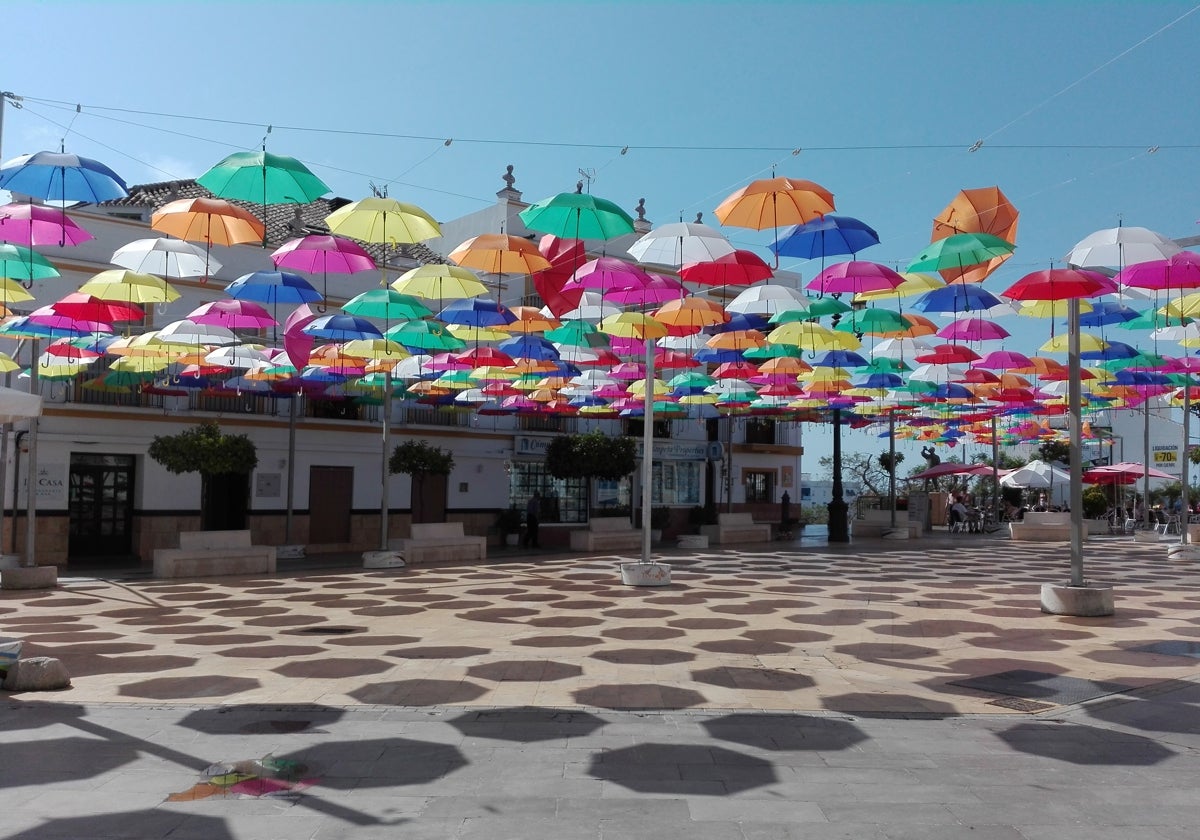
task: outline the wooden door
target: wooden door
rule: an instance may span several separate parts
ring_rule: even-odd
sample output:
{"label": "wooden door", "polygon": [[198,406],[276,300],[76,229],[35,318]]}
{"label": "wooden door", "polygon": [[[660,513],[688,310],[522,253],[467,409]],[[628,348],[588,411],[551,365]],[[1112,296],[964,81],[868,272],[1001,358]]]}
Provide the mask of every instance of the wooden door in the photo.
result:
{"label": "wooden door", "polygon": [[309,543],[317,544],[350,543],[353,484],[353,468],[345,467],[314,466],[309,469]]}

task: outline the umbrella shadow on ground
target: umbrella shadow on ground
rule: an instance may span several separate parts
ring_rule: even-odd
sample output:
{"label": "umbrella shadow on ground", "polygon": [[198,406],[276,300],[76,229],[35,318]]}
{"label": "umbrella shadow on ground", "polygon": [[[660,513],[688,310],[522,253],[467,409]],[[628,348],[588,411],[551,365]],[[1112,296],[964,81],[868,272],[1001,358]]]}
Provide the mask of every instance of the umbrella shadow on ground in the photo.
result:
{"label": "umbrella shadow on ground", "polygon": [[[159,808],[140,811],[77,816],[51,819],[34,828],[7,836],[5,840],[72,840],[84,837],[103,838],[114,837],[159,837],[178,836],[201,837],[211,840],[237,840],[223,819]],[[136,834],[130,831],[136,825]]]}
{"label": "umbrella shadow on ground", "polygon": [[232,705],[193,711],[179,721],[178,725],[188,729],[210,735],[291,733],[303,731],[312,731],[311,727],[331,725],[343,717],[345,709],[320,705],[304,706],[289,706],[286,711],[275,708],[252,705]]}
{"label": "umbrella shadow on ground", "polygon": [[1152,732],[1200,735],[1200,700],[1182,700],[1162,695],[1172,689],[1190,689],[1193,699],[1195,695],[1195,683],[1173,680],[1155,685],[1155,696],[1151,698],[1124,698],[1119,702],[1109,702],[1088,706],[1085,710],[1089,717],[1107,723]]}
{"label": "umbrella shadow on ground", "polygon": [[702,726],[712,738],[767,750],[835,751],[848,749],[870,739],[865,733],[851,722],[843,719],[796,714],[757,714],[735,713],[703,721]]}
{"label": "umbrella shadow on ground", "polygon": [[591,735],[604,726],[606,721],[587,712],[579,711],[561,711],[523,707],[512,707],[465,713],[445,721],[467,736],[528,743]]}
{"label": "umbrella shadow on ground", "polygon": [[429,706],[468,703],[486,694],[488,689],[468,681],[432,680],[413,679],[369,684],[349,692],[349,696],[363,703],[375,705],[394,705]]}
{"label": "umbrella shadow on ground", "polygon": [[469,667],[466,673],[470,677],[498,682],[541,682],[562,680],[581,676],[583,672],[582,666],[556,661],[555,660],[512,660],[498,661]]}
{"label": "umbrella shadow on ground", "polygon": [[[878,694],[864,693],[849,693],[824,698],[822,702],[825,708],[831,711],[855,715],[856,717],[890,719],[915,717],[937,719],[958,717],[962,714],[951,704],[907,694],[883,693]],[[881,706],[887,711],[880,711]]]}
{"label": "umbrella shadow on ground", "polygon": [[595,754],[586,772],[593,777],[608,781],[637,793],[709,796],[725,796],[771,785],[779,781],[774,766],[763,759],[718,747],[681,744],[662,744],[648,743]]}
{"label": "umbrella shadow on ground", "polygon": [[29,729],[37,729],[84,718],[87,714],[87,709],[81,705],[70,703],[42,703],[19,705],[14,702],[9,704],[4,715],[0,717],[0,733]]}
{"label": "umbrella shadow on ground", "polygon": [[121,685],[117,692],[122,696],[158,700],[196,699],[217,697],[226,698],[259,688],[261,684],[258,679],[245,677],[199,676],[188,676],[155,678]]}
{"label": "umbrella shadow on ground", "polygon": [[1022,723],[996,733],[998,738],[1016,751],[1078,765],[1117,766],[1152,766],[1173,757],[1176,752],[1151,739],[1142,736],[1084,725],[1049,723]]}
{"label": "umbrella shadow on ground", "polygon": [[7,743],[3,750],[4,760],[0,767],[0,788],[23,787],[82,780],[100,776],[132,762],[138,758],[138,750],[133,742],[117,743],[75,736],[59,738],[43,739],[34,742]]}
{"label": "umbrella shadow on ground", "polygon": [[470,764],[462,752],[452,745],[401,738],[376,739],[323,742],[285,755],[273,756],[278,761],[304,764],[321,787],[344,791],[349,790],[425,784],[436,781]]}
{"label": "umbrella shadow on ground", "polygon": [[791,691],[811,688],[816,684],[812,678],[792,671],[764,668],[725,666],[719,666],[692,672],[692,677],[698,682],[731,689],[740,689],[758,691]]}
{"label": "umbrella shadow on ground", "polygon": [[629,684],[607,684],[594,686],[573,692],[575,700],[584,705],[617,710],[656,709],[683,709],[697,706],[706,702],[706,698],[700,692],[668,685],[627,683]]}

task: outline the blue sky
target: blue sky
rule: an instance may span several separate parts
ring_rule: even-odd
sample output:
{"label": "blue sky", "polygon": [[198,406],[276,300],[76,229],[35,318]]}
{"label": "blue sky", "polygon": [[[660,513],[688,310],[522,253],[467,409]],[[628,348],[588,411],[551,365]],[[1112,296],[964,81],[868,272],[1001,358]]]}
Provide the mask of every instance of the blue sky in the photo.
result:
{"label": "blue sky", "polygon": [[[838,212],[860,218],[876,228],[883,242],[860,257],[902,267],[928,243],[932,218],[961,188],[999,185],[1022,212],[1016,256],[985,284],[998,293],[1028,271],[1048,267],[1086,234],[1124,222],[1176,237],[1200,235],[1200,127],[1195,106],[1195,46],[1200,43],[1200,11],[1190,2],[661,3],[400,3],[25,2],[6,39],[3,88],[25,97],[24,109],[5,109],[2,158],[65,144],[68,150],[104,161],[132,183],[196,176],[233,150],[258,148],[270,124],[269,150],[303,159],[340,196],[363,198],[373,182],[447,220],[492,202],[506,164],[514,164],[518,187],[530,201],[573,188],[581,169],[595,171],[591,190],[631,210],[642,197],[655,224],[706,214],[733,190],[771,173],[815,180],[835,193]],[[1027,350],[1045,335],[1046,323],[1008,320],[1009,349]],[[726,229],[736,244],[765,254],[769,233]],[[878,452],[883,442],[852,434],[850,446]],[[784,262],[810,278],[820,266]],[[822,434],[805,434],[817,455]]]}

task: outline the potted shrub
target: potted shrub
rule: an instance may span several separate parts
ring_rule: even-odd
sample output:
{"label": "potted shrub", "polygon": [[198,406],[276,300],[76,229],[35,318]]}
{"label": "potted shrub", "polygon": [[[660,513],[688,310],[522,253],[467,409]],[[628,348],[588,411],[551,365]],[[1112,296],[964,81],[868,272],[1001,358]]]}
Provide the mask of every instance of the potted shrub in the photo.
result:
{"label": "potted shrub", "polygon": [[652,540],[656,542],[662,540],[662,532],[670,522],[671,514],[670,508],[663,506],[656,506],[651,508],[650,523]]}
{"label": "potted shrub", "polygon": [[414,522],[426,521],[420,514],[424,509],[422,500],[426,498],[425,478],[430,475],[450,475],[455,463],[452,454],[430,445],[425,440],[410,440],[395,447],[388,461],[389,472],[393,474],[409,474],[411,479],[411,493]]}
{"label": "potted shrub", "polygon": [[502,510],[497,514],[496,526],[501,535],[503,541],[507,546],[518,546],[520,530],[523,524],[523,518],[521,512],[514,506]]}
{"label": "potted shrub", "polygon": [[249,498],[249,476],[258,464],[255,444],[245,435],[222,434],[216,422],[207,421],[175,435],[154,437],[148,449],[149,456],[170,472],[176,474],[199,472],[201,479],[201,530],[240,530],[244,528]]}

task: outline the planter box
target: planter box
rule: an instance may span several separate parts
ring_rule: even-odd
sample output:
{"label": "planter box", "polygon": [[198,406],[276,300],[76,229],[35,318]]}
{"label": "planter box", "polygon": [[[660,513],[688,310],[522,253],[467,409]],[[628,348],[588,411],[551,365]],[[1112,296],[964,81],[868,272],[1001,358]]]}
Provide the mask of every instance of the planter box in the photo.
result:
{"label": "planter box", "polygon": [[627,585],[638,586],[666,586],[671,584],[671,568],[668,564],[651,562],[649,563],[627,563],[621,564],[622,582]]}

